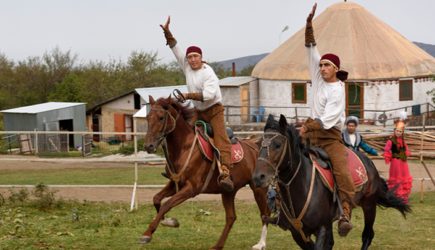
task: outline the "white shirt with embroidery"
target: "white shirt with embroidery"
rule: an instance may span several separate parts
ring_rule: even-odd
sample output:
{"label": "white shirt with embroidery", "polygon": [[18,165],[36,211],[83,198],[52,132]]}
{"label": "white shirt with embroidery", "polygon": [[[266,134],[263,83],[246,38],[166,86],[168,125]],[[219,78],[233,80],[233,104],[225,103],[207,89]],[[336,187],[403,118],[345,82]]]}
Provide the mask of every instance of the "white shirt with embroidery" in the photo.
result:
{"label": "white shirt with embroidery", "polygon": [[222,101],[222,96],[219,84],[219,80],[214,71],[210,66],[204,63],[200,69],[196,70],[192,70],[183,51],[176,45],[172,49],[178,63],[182,69],[185,75],[187,87],[189,92],[194,93],[202,93],[203,97],[203,102],[199,101],[192,101],[195,107],[199,110],[205,110],[213,105]]}
{"label": "white shirt with embroidery", "polygon": [[339,80],[337,82],[329,83],[322,78],[320,71],[319,63],[321,57],[316,46],[307,47],[308,57],[308,61],[312,83],[313,96],[312,97],[313,103],[310,105],[312,109],[312,118],[321,120],[324,129],[328,129],[335,127],[341,130],[345,120],[345,103],[346,105],[344,83]]}

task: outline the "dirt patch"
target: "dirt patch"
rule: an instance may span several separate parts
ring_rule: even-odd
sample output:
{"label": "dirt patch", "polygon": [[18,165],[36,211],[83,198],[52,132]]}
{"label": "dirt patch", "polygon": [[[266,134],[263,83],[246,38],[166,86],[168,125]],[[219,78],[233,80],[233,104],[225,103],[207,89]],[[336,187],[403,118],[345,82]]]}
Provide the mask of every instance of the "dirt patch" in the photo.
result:
{"label": "dirt patch", "polygon": [[[80,159],[70,159],[66,160],[52,159],[44,159],[27,157],[15,158],[0,157],[0,169],[58,169],[81,168],[118,168],[123,167],[130,168],[134,166],[132,162],[92,161]],[[133,187],[103,187],[56,187],[56,196],[66,199],[110,202],[114,201],[131,202]],[[411,173],[414,178],[413,187],[413,192],[419,191],[423,186],[424,190],[429,191],[435,190],[434,186],[430,180],[425,180],[422,184],[419,178],[428,178],[428,175],[421,163],[413,161],[409,163]],[[153,197],[161,188],[146,188],[140,187],[136,190],[139,203],[147,202],[151,202]],[[383,160],[376,159],[374,162],[382,177],[388,178],[388,167]],[[236,199],[243,200],[254,200],[251,190],[248,188],[243,188],[237,194]],[[221,195],[202,194],[191,200],[219,200]],[[156,162],[154,163],[139,163],[143,167],[162,167],[161,163]],[[435,176],[435,167],[433,163],[427,165],[433,176]],[[0,188],[1,194],[7,194],[9,188]]]}

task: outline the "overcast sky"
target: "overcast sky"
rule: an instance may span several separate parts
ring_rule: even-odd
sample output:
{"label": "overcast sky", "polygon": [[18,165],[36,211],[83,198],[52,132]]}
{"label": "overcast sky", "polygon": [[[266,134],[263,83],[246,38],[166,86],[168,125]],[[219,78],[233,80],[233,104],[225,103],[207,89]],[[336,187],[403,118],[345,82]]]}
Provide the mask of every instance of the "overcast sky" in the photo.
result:
{"label": "overcast sky", "polygon": [[[0,52],[13,60],[21,60],[31,56],[40,56],[45,52],[57,47],[64,51],[68,50],[77,55],[80,61],[120,59],[124,61],[133,50],[158,53],[163,63],[171,62],[174,58],[167,47],[159,24],[164,23],[167,16],[171,15],[171,28],[180,45],[184,47],[194,44],[200,46],[203,50],[205,59],[211,62],[270,52],[304,26],[306,17],[314,2],[305,0],[124,0],[0,0]],[[435,44],[435,0],[347,0],[361,5],[410,40],[431,44]],[[330,5],[341,1],[335,0],[318,0],[318,15]],[[290,29],[281,32],[287,24]]]}

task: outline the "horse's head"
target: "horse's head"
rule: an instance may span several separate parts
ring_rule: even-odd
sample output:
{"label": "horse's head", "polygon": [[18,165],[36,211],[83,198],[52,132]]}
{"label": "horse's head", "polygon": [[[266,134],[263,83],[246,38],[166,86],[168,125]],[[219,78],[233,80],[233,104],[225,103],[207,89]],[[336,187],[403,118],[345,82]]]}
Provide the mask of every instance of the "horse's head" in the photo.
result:
{"label": "horse's head", "polygon": [[150,106],[150,111],[146,117],[148,124],[148,128],[147,133],[145,137],[144,148],[148,153],[154,153],[158,147],[168,134],[175,130],[176,126],[176,122],[179,117],[179,111],[175,108],[179,106],[170,96],[167,98],[159,98],[156,102],[152,96],[149,96]]}
{"label": "horse's head", "polygon": [[254,182],[257,187],[264,187],[270,184],[277,174],[281,165],[286,164],[285,159],[289,157],[289,145],[287,135],[287,127],[288,125],[285,117],[281,114],[279,122],[274,119],[273,115],[269,115],[268,119],[265,126],[263,136],[259,143],[260,143],[260,149],[253,177]]}

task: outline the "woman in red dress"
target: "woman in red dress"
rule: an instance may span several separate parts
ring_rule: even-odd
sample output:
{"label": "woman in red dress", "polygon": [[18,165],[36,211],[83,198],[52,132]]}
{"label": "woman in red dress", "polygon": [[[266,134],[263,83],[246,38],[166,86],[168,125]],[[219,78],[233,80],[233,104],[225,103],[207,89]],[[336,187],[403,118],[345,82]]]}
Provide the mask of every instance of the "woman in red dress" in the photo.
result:
{"label": "woman in red dress", "polygon": [[389,177],[388,181],[387,181],[389,189],[396,188],[395,193],[400,197],[408,204],[408,198],[411,192],[412,184],[412,176],[410,175],[409,168],[407,162],[407,157],[410,156],[410,152],[406,143],[404,139],[404,132],[405,126],[404,122],[400,120],[401,121],[396,122],[396,126],[394,130],[394,134],[388,140],[384,149],[384,157],[386,164],[390,164]]}

